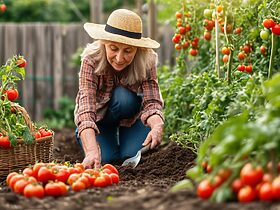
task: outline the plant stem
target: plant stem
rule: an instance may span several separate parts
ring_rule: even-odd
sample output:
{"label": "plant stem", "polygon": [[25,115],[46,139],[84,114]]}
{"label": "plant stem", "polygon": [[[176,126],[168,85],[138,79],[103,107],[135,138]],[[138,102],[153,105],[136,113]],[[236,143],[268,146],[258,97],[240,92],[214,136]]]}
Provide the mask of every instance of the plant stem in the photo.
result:
{"label": "plant stem", "polygon": [[216,46],[216,67],[218,78],[221,78],[220,66],[219,61],[220,54],[219,49],[219,27],[217,15],[217,12],[215,12],[215,30]]}
{"label": "plant stem", "polygon": [[276,39],[277,39],[276,35],[272,33],[272,37],[271,40],[272,38],[272,43],[270,59],[269,64],[268,74],[268,78],[271,78],[273,71],[272,73],[273,69],[273,60],[275,56],[276,48]]}

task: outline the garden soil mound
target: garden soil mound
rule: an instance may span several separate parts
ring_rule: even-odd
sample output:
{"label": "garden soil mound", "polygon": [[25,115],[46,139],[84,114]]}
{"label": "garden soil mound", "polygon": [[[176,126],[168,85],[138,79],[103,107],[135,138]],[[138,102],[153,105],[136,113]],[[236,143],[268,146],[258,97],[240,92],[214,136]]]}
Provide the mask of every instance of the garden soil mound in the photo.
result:
{"label": "garden soil mound", "polygon": [[[190,151],[182,148],[175,143],[171,142],[162,146],[156,150],[150,151],[142,157],[140,164],[134,169],[128,166],[124,167],[120,166],[120,163],[115,163],[120,173],[120,184],[103,188],[92,188],[79,192],[73,192],[71,189],[66,196],[56,198],[50,197],[46,197],[42,199],[33,198],[29,199],[11,192],[9,188],[2,182],[0,186],[0,210],[27,209],[55,209],[64,210],[81,209],[128,210],[191,210],[280,210],[280,203],[275,203],[255,202],[247,204],[240,204],[235,202],[215,204],[208,201],[204,201],[197,198],[194,191],[190,190],[184,190],[176,192],[171,192],[170,189],[175,183],[185,178],[185,174],[188,169],[193,166],[195,155]],[[55,130],[55,141],[54,158],[59,162],[64,161],[77,162],[81,162],[83,158],[83,154],[80,149],[75,140],[74,130],[70,129]]]}

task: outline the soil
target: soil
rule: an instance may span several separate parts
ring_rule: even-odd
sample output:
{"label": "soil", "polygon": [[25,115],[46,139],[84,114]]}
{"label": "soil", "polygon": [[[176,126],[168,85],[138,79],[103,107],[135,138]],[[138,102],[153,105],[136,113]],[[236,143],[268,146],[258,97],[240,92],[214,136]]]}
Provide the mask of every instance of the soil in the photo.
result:
{"label": "soil", "polygon": [[[92,209],[117,210],[153,210],[224,210],[280,210],[280,204],[275,202],[254,202],[247,204],[242,204],[235,202],[218,204],[199,199],[192,190],[183,190],[176,192],[171,192],[170,189],[175,183],[185,178],[185,173],[194,163],[195,155],[190,151],[182,148],[173,142],[161,146],[157,149],[149,152],[143,156],[138,166],[133,169],[129,166],[123,167],[118,163],[114,163],[120,173],[120,184],[103,188],[92,188],[79,192],[74,192],[70,190],[66,196],[56,198],[50,197],[45,197],[42,199],[33,198],[29,199],[14,193],[3,183],[0,186],[0,210],[27,209],[55,209],[64,210],[83,209],[88,210]],[[55,132],[55,140],[54,159],[58,161],[82,162],[83,154],[75,140],[74,129],[62,129]]]}

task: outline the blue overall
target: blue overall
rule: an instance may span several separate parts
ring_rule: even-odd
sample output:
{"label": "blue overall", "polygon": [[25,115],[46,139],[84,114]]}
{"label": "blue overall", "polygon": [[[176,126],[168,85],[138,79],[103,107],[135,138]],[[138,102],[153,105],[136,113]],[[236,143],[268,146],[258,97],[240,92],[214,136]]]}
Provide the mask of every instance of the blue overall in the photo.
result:
{"label": "blue overall", "polygon": [[[141,149],[143,143],[151,129],[145,126],[140,119],[137,119],[135,123],[130,127],[125,127],[119,126],[119,122],[123,119],[127,119],[131,118],[137,114],[141,110],[142,97],[131,91],[123,87],[119,86],[113,90],[112,96],[110,100],[108,105],[108,109],[103,119],[96,123],[101,133],[95,136],[100,146],[101,150],[101,158],[102,164],[107,163],[114,161],[120,160],[124,160],[135,155],[139,149]],[[76,130],[76,136],[77,140],[82,148],[82,143],[78,135],[77,128]]]}

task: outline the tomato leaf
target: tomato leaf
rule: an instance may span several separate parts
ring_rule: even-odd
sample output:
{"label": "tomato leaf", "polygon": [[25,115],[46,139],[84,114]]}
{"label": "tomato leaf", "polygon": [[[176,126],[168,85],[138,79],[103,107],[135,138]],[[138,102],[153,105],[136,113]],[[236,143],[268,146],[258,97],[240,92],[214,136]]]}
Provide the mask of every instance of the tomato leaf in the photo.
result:
{"label": "tomato leaf", "polygon": [[24,130],[23,135],[23,139],[26,144],[33,144],[34,142],[34,138],[30,132],[29,128],[27,126]]}
{"label": "tomato leaf", "polygon": [[15,147],[17,144],[17,140],[16,136],[12,133],[9,133],[8,137],[10,141],[12,146]]}
{"label": "tomato leaf", "polygon": [[194,186],[192,182],[188,179],[183,179],[185,180],[182,180],[176,183],[171,189],[172,192],[176,192],[184,189],[194,189]]}

